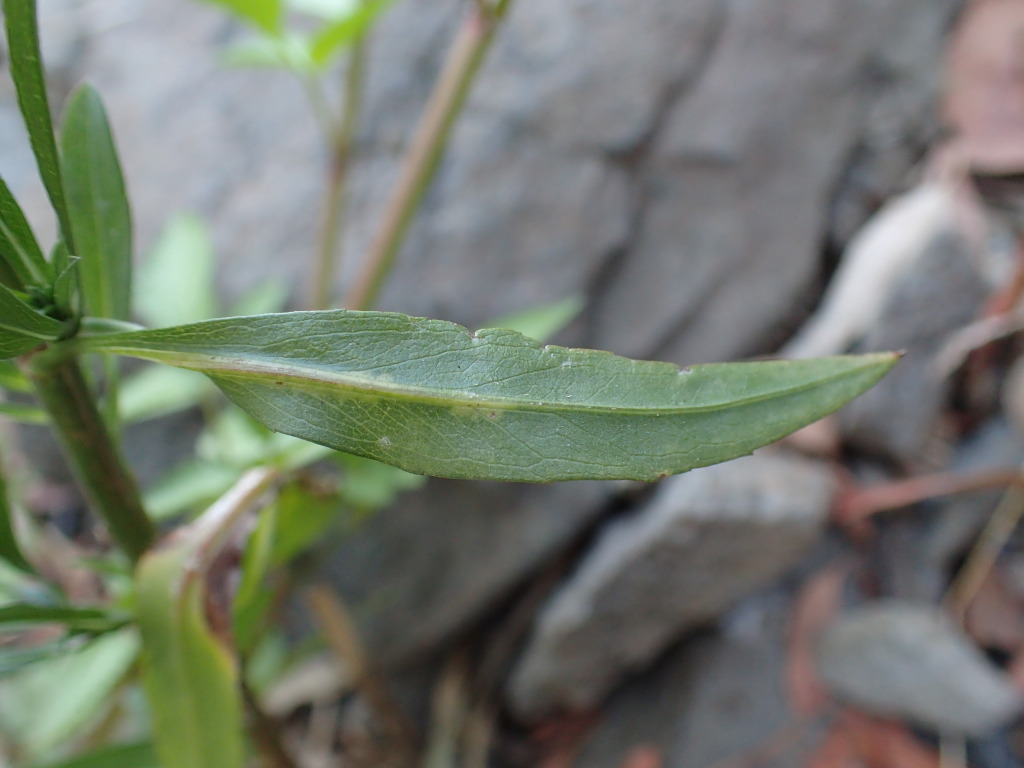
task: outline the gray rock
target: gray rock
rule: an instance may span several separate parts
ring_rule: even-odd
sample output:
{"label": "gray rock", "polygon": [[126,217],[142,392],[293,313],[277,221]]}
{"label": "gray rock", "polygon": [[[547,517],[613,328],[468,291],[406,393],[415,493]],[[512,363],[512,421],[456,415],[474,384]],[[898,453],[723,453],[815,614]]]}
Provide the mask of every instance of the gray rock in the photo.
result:
{"label": "gray rock", "polygon": [[826,630],[821,640],[818,656],[819,672],[836,696],[878,715],[903,718],[937,731],[968,736],[982,736],[1020,713],[1021,697],[1007,677],[991,665],[963,633],[954,627],[942,612],[929,605],[890,600],[869,605],[845,614]]}
{"label": "gray rock", "polygon": [[974,319],[991,289],[977,267],[969,246],[953,229],[938,234],[904,278],[895,287],[865,344],[866,350],[902,349],[907,353],[886,379],[842,411],[841,424],[848,439],[861,447],[911,465],[922,465],[937,434],[948,394],[949,381],[936,371],[936,358],[951,334]]}
{"label": "gray rock", "polygon": [[[758,595],[740,605],[720,631],[702,634],[669,651],[652,669],[625,684],[603,707],[601,719],[583,746],[575,763],[576,768],[620,768],[630,751],[640,745],[654,746],[662,752],[665,768],[705,768],[749,753],[775,734],[791,717],[782,672],[785,663],[788,602],[779,594]],[[764,768],[787,765],[784,761],[763,764]]]}
{"label": "gray rock", "polygon": [[420,660],[476,620],[546,560],[555,555],[586,530],[600,512],[599,500],[608,492],[608,484],[592,482],[563,483],[552,487],[434,480],[422,491],[406,494],[396,507],[376,514],[361,530],[340,543],[321,574],[340,591],[355,615],[364,644],[377,663],[389,666],[407,665]]}
{"label": "gray rock", "polygon": [[598,704],[627,673],[643,666],[688,629],[713,619],[742,597],[792,566],[819,534],[836,488],[829,467],[818,462],[767,452],[671,478],[664,483],[648,507],[608,528],[577,570],[543,610],[535,630],[514,671],[508,692],[512,706],[521,714],[530,718],[563,708],[587,708]]}

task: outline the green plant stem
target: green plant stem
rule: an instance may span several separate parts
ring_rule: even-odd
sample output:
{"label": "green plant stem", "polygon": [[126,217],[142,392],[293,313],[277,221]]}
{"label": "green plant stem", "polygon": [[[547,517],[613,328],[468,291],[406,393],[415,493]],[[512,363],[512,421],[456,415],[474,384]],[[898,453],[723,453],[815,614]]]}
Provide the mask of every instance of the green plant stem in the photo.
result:
{"label": "green plant stem", "polygon": [[452,44],[448,58],[418,126],[394,191],[385,210],[379,231],[370,248],[366,263],[346,303],[351,309],[369,309],[375,304],[384,282],[392,267],[425,192],[439,165],[455,122],[464,107],[467,95],[500,23],[507,13],[512,0],[501,0],[489,9],[479,2],[470,8]]}
{"label": "green plant stem", "polygon": [[60,443],[91,506],[105,520],[114,539],[134,563],[151,546],[155,538],[155,528],[143,509],[140,495],[134,478],[119,454],[83,375],[78,359],[74,357],[49,358],[38,355],[24,363],[25,373],[31,381],[42,404],[49,414]]}
{"label": "green plant stem", "polygon": [[[325,126],[325,137],[330,146],[327,192],[319,244],[317,263],[310,289],[310,305],[312,309],[331,309],[334,278],[340,258],[343,225],[347,201],[347,185],[353,142],[364,91],[366,55],[366,37],[356,41],[351,50],[345,77],[345,92],[340,124]],[[319,122],[324,126],[323,117]]]}

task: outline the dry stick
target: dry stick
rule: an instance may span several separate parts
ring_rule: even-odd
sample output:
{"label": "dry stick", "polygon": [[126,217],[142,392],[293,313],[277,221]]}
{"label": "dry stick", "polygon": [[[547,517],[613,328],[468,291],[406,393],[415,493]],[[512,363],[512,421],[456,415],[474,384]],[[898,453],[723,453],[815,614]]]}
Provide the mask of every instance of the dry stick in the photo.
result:
{"label": "dry stick", "polygon": [[327,194],[322,221],[317,262],[310,288],[310,305],[312,309],[329,309],[332,302],[332,288],[339,261],[343,227],[347,203],[347,183],[356,128],[363,98],[366,58],[366,38],[362,37],[354,44],[350,53],[345,79],[345,92],[340,124],[335,127],[329,117],[321,117],[320,122],[330,145]]}
{"label": "dry stick", "polygon": [[402,757],[408,762],[415,755],[413,729],[406,717],[377,677],[365,653],[348,610],[331,588],[320,584],[311,586],[306,597],[311,610],[328,643],[336,655],[349,667],[356,687],[373,709],[391,729]]}
{"label": "dry stick", "polygon": [[440,162],[456,119],[461,112],[470,88],[499,25],[506,14],[512,0],[501,0],[490,9],[481,1],[472,6],[456,35],[444,67],[418,126],[394,191],[385,210],[380,230],[373,241],[364,267],[346,303],[351,309],[369,309],[374,305],[385,280],[393,265],[424,194]]}
{"label": "dry stick", "polygon": [[1024,489],[1019,485],[1013,485],[1005,492],[956,578],[947,593],[945,600],[947,607],[958,622],[963,623],[965,613],[968,606],[991,570],[1006,542],[1024,515]]}

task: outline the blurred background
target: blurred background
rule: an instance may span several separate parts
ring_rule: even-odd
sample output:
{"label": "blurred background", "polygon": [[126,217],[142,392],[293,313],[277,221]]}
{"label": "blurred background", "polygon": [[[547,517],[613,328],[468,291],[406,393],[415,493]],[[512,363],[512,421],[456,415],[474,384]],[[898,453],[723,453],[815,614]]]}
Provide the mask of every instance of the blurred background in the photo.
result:
{"label": "blurred background", "polygon": [[[365,515],[302,560],[295,580],[333,590],[355,624],[353,657],[294,674],[272,711],[287,723],[307,765],[525,766],[603,768],[1016,766],[1024,760],[1019,714],[1024,669],[1024,540],[979,536],[1024,459],[1024,375],[1018,372],[1024,272],[1019,243],[1024,207],[1024,2],[1013,0],[516,0],[495,39],[377,307],[482,327],[509,313],[575,301],[553,342],[687,364],[775,355],[802,356],[901,348],[906,358],[881,385],[840,414],[752,457],[644,486],[610,483],[521,486],[431,480]],[[306,307],[322,216],[327,159],[301,83],[281,69],[231,66],[224,55],[251,34],[218,7],[185,0],[48,0],[40,3],[44,53],[57,95],[88,78],[105,96],[133,202],[139,261],[144,262],[174,218],[187,213],[207,231],[216,266],[211,278],[224,308],[268,289],[290,308]],[[349,160],[349,197],[334,291],[350,291],[456,28],[472,5],[464,0],[396,0],[366,38],[364,98]],[[7,78],[0,83],[0,169],[45,241],[53,228]],[[200,427],[196,410],[147,421],[129,432],[129,455],[149,487],[188,455]],[[44,468],[36,511],[58,519],[79,509],[43,432],[27,430],[20,443]],[[301,599],[287,613],[293,638],[314,631]],[[995,524],[1011,531],[1020,501],[1010,494]],[[344,65],[327,77],[331,105],[341,101]]]}

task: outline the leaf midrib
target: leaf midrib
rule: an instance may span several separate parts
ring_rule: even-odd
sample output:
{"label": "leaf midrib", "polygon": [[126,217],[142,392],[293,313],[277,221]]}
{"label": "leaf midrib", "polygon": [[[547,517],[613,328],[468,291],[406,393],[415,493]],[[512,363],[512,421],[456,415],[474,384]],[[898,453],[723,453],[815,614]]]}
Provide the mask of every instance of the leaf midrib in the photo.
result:
{"label": "leaf midrib", "polygon": [[819,378],[801,385],[779,389],[711,405],[641,406],[634,407],[562,401],[536,401],[480,395],[469,390],[443,389],[399,385],[349,372],[342,373],[296,364],[283,365],[257,359],[193,353],[164,354],[131,347],[107,347],[103,351],[124,354],[192,370],[216,377],[248,381],[255,377],[307,382],[315,386],[332,389],[341,388],[355,396],[370,399],[390,395],[402,397],[423,403],[459,408],[530,411],[551,413],[582,412],[644,416],[654,413],[661,415],[679,415],[712,412],[784,397],[820,387],[829,383],[860,374],[873,367],[874,361],[866,361],[864,365]]}

